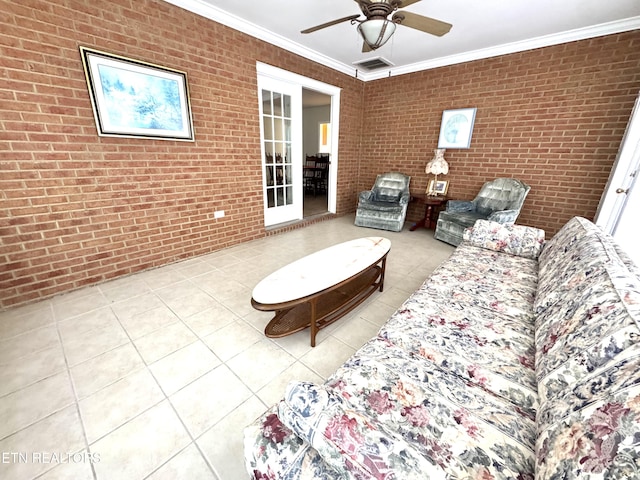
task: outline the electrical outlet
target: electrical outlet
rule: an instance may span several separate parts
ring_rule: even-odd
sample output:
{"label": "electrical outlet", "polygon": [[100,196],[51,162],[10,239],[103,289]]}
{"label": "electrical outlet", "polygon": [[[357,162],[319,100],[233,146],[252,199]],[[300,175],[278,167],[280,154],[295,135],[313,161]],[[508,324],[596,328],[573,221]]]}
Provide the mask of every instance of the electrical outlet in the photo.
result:
{"label": "electrical outlet", "polygon": [[214,214],[214,218],[219,219],[219,218],[223,218],[225,215],[224,209],[219,211],[215,211]]}

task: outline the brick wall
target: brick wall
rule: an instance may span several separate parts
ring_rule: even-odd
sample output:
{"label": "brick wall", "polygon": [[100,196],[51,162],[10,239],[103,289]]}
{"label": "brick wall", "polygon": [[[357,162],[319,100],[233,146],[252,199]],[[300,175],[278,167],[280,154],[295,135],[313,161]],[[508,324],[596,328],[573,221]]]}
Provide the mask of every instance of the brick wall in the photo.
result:
{"label": "brick wall", "polygon": [[[338,214],[353,210],[363,86],[362,82],[158,0],[96,2],[89,0],[0,0],[3,22],[0,32],[0,56],[2,68],[0,95],[0,309],[204,253],[264,235],[257,87],[255,62],[259,60],[342,88]],[[78,48],[82,45],[187,72],[196,138],[196,143],[157,140],[98,137]],[[225,210],[225,218],[213,219],[214,210]]]}
{"label": "brick wall", "polygon": [[[450,181],[449,197],[472,200],[484,182],[500,176],[519,178],[532,186],[518,222],[545,229],[551,236],[572,216],[579,215],[592,219],[611,170],[640,85],[640,31],[626,33],[565,44],[370,82],[365,85],[365,121],[362,160],[368,167],[359,178],[361,188],[370,188],[377,171],[395,169],[412,175],[412,189],[424,192],[428,181],[424,169],[437,145],[443,109],[478,107],[470,150],[452,149],[444,154],[450,166],[450,174],[440,178]],[[420,218],[423,212],[412,206],[408,214],[411,221]]]}
{"label": "brick wall", "polygon": [[[573,214],[593,215],[639,87],[639,32],[629,33],[364,83],[158,0],[93,2],[89,0],[0,0],[3,21],[0,38],[0,310],[267,235],[263,224],[258,113],[255,61],[261,61],[341,88],[337,214],[353,212],[358,191],[371,187],[374,173],[396,169],[413,174],[413,187],[423,191],[427,180],[423,168],[436,145],[442,109],[475,106],[479,108],[471,149],[446,152],[451,165],[451,196],[472,198],[483,181],[499,175],[517,176],[534,186],[520,220],[552,231]],[[98,137],[78,50],[81,45],[185,71],[188,75],[196,138],[195,143]],[[225,209],[226,217],[213,220],[212,212]]]}

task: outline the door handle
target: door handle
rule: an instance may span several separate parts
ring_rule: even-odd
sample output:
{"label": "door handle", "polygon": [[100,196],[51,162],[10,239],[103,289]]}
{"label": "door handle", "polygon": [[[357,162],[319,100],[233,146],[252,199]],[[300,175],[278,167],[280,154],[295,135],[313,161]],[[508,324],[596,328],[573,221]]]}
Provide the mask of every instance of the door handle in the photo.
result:
{"label": "door handle", "polygon": [[616,193],[620,194],[622,193],[627,194],[629,189],[617,188],[616,191]]}

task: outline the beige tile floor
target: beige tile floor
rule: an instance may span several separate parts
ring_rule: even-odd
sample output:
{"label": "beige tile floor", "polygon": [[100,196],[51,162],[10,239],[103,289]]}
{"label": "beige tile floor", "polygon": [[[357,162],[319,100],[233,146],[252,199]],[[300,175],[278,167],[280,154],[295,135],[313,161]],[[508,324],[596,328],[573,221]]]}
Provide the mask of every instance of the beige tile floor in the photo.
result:
{"label": "beige tile floor", "polygon": [[[288,381],[298,379],[321,382],[373,335],[403,301],[423,282],[427,275],[451,253],[453,248],[433,239],[433,233],[425,230],[396,233],[353,227],[353,216],[345,216],[74,292],[0,314],[0,479],[41,479],[108,480],[212,479],[233,480],[248,478],[243,465],[242,429],[280,398]],[[253,310],[250,303],[252,287],[273,270],[318,249],[363,236],[385,236],[392,241],[384,292],[375,294],[353,312],[319,333],[316,347],[311,349],[307,330],[275,341],[264,337],[263,331],[272,314]]]}

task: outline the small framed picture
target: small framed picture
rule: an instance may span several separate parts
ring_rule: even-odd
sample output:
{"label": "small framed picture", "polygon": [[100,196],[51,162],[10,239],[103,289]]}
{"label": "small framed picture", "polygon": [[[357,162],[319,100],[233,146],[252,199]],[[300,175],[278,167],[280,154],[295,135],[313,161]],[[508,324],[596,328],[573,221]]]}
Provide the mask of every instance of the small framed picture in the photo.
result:
{"label": "small framed picture", "polygon": [[446,196],[448,188],[449,181],[441,180],[436,181],[432,179],[429,183],[426,193],[430,195],[442,196]]}
{"label": "small framed picture", "polygon": [[465,108],[467,109],[445,110],[443,113],[438,144],[438,148],[444,148],[448,149],[455,148],[466,149],[470,148],[471,139],[477,108]]}

